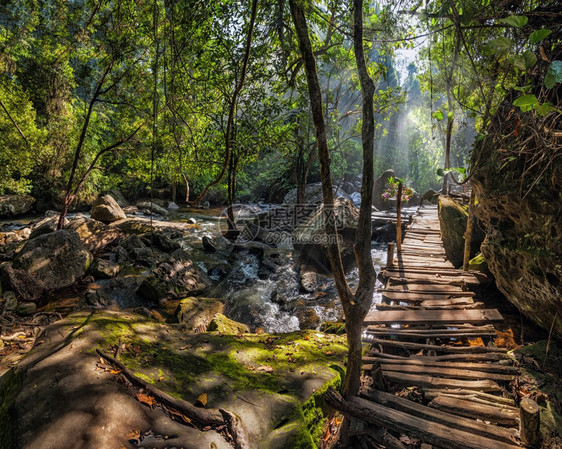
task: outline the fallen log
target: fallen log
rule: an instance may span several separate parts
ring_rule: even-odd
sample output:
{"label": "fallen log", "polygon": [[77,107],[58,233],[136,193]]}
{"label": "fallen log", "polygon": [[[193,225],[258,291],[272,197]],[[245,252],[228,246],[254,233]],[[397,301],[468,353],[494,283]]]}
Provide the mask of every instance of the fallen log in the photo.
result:
{"label": "fallen log", "polygon": [[226,425],[234,441],[234,445],[236,449],[250,449],[248,434],[240,418],[231,412],[223,409],[209,409],[201,408],[182,400],[176,398],[164,392],[153,385],[139,378],[120,361],[104,353],[100,350],[96,349],[97,353],[113,365],[119,368],[126,377],[134,384],[148,391],[156,399],[163,404],[179,411],[193,421],[204,427],[206,426],[217,427]]}

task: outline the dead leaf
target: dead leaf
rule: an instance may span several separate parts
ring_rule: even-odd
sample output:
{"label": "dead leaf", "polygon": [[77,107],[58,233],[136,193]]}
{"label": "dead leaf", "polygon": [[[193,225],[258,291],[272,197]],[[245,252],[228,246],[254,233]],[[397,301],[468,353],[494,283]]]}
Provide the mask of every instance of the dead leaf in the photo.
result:
{"label": "dead leaf", "polygon": [[197,398],[196,405],[200,405],[204,407],[207,405],[207,395],[208,394],[204,393]]}
{"label": "dead leaf", "polygon": [[179,418],[178,420],[182,421],[186,423],[191,423],[191,419],[187,417],[187,416],[175,409],[171,408],[168,407],[168,410],[172,417]]}
{"label": "dead leaf", "polygon": [[267,365],[262,365],[257,368],[258,371],[263,371],[268,373],[272,373],[273,372],[273,368],[271,366]]}
{"label": "dead leaf", "polygon": [[335,354],[333,351],[330,350],[325,353],[327,356],[331,356]]}
{"label": "dead leaf", "polygon": [[189,345],[186,345],[182,347],[178,348],[181,350],[184,350],[192,348],[193,345],[191,344],[187,344]]}
{"label": "dead leaf", "polygon": [[545,52],[543,45],[539,46],[539,51],[542,59],[546,62],[550,62],[550,61],[547,56]]}
{"label": "dead leaf", "polygon": [[156,401],[154,397],[149,395],[145,395],[145,394],[139,392],[136,397],[138,401],[150,407],[151,411],[156,404]]}
{"label": "dead leaf", "polygon": [[119,374],[123,371],[119,369],[111,369],[110,368],[109,373],[115,375],[115,374]]}
{"label": "dead leaf", "polygon": [[134,429],[127,433],[126,438],[129,440],[139,440],[141,436],[141,434],[140,430]]}

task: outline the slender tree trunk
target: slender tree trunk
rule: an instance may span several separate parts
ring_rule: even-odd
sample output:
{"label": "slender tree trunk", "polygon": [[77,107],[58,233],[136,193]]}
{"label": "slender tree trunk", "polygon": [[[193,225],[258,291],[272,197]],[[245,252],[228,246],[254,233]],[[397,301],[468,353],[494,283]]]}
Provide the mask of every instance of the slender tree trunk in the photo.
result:
{"label": "slender tree trunk", "polygon": [[250,22],[245,47],[245,53],[242,65],[242,69],[240,77],[236,85],[232,95],[229,110],[225,135],[225,150],[224,163],[218,176],[204,188],[202,192],[192,201],[189,203],[198,203],[204,196],[210,187],[219,183],[227,170],[230,158],[231,148],[231,136],[235,115],[235,113],[238,97],[241,91],[245,81],[250,57],[251,46],[254,28],[257,12],[257,0],[253,0],[252,5]]}
{"label": "slender tree trunk", "polygon": [[[335,221],[327,217],[325,231],[329,240],[328,255],[337,290],[341,300],[346,320],[346,328],[348,344],[348,364],[344,387],[344,396],[357,394],[360,384],[362,347],[361,340],[362,323],[371,305],[375,279],[375,274],[370,253],[371,243],[371,210],[373,181],[374,115],[373,106],[374,84],[368,75],[363,48],[362,4],[361,0],[354,0],[354,45],[363,94],[363,126],[362,130],[363,154],[362,200],[354,250],[359,270],[359,285],[354,295],[347,283],[340,254]],[[304,64],[307,80],[311,108],[315,130],[323,193],[324,209],[327,214],[334,214],[334,196],[326,129],[323,112],[321,91],[303,8],[298,0],[290,0],[291,11]]]}

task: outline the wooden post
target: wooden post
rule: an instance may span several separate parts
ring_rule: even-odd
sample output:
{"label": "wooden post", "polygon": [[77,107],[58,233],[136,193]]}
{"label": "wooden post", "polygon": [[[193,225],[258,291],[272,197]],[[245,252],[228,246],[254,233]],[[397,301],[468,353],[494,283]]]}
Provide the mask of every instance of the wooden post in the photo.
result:
{"label": "wooden post", "polygon": [[523,443],[530,446],[538,446],[540,438],[540,412],[538,404],[533,400],[529,398],[522,398],[520,405],[520,435]]}
{"label": "wooden post", "polygon": [[388,243],[386,267],[393,267],[394,265],[394,248],[395,244],[391,242],[389,243]]}
{"label": "wooden post", "polygon": [[398,184],[397,205],[397,213],[396,236],[396,241],[397,251],[400,252],[401,250],[402,231],[401,226],[401,207],[402,199],[403,185],[401,180]]}
{"label": "wooden post", "polygon": [[465,240],[464,252],[463,265],[463,271],[468,271],[469,262],[470,260],[471,244],[473,229],[474,215],[475,195],[474,188],[471,193],[468,211],[467,226],[466,225]]}

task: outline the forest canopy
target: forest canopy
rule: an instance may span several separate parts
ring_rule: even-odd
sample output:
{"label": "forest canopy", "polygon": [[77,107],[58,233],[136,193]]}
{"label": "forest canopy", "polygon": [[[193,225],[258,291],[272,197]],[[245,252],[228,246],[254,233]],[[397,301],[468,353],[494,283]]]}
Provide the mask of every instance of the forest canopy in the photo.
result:
{"label": "forest canopy", "polygon": [[[219,203],[226,201],[279,201],[292,187],[319,180],[314,133],[303,67],[287,1],[258,1],[253,14],[252,3],[228,0],[204,1],[142,0],[4,1],[0,7],[0,140],[0,193],[32,193],[43,205],[75,200],[88,201],[101,193],[115,188],[134,198],[159,192],[174,201],[195,200],[209,183],[213,183],[204,199]],[[523,112],[545,116],[559,105],[541,101],[539,90],[550,88],[562,81],[562,61],[549,59],[548,53],[559,40],[560,18],[556,2],[408,1],[373,2],[365,6],[365,41],[369,72],[375,83],[375,177],[390,167],[418,192],[441,188],[443,168],[466,167],[472,142],[485,128],[504,95],[513,88],[522,93],[512,103]],[[322,90],[335,182],[354,179],[361,173],[361,95],[353,54],[351,1],[304,2]],[[543,69],[543,87],[526,84],[526,76]]]}

